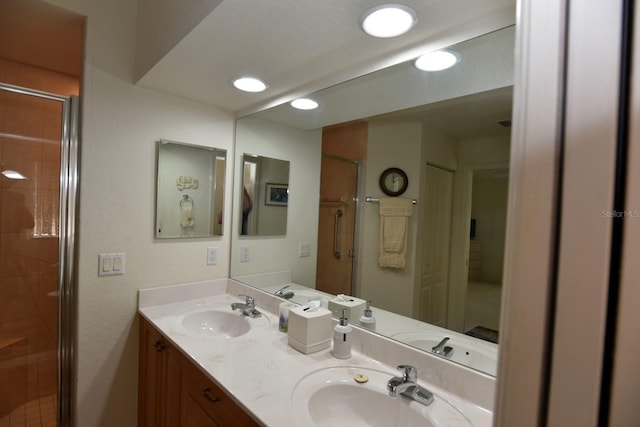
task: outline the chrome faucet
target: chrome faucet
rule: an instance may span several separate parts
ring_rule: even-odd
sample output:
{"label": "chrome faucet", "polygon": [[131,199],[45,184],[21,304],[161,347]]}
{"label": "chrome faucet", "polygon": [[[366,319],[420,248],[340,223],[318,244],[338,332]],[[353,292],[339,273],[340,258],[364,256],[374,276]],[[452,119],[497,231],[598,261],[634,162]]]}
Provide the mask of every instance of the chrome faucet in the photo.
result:
{"label": "chrome faucet", "polygon": [[397,368],[403,372],[402,377],[394,377],[389,380],[387,384],[387,388],[390,396],[395,398],[399,394],[407,397],[426,406],[431,404],[434,399],[433,395],[431,392],[417,384],[417,371],[415,367],[408,365],[401,365]]}
{"label": "chrome faucet", "polygon": [[387,383],[387,389],[389,392],[389,396],[396,397],[400,394],[426,406],[431,404],[433,401],[433,393],[423,387],[418,385],[418,372],[415,367],[408,365],[401,365],[397,367],[402,371],[402,377],[392,377]]}
{"label": "chrome faucet", "polygon": [[231,303],[231,310],[240,310],[244,315],[253,318],[261,317],[261,313],[255,308],[255,298],[245,295],[238,295],[240,296],[244,296],[246,299],[245,303]]}
{"label": "chrome faucet", "polygon": [[295,292],[291,291],[285,292],[284,290],[290,287],[290,285],[285,285],[274,293],[275,296],[281,297],[285,299],[289,299],[293,297]]}
{"label": "chrome faucet", "polygon": [[448,337],[444,337],[436,346],[432,347],[432,352],[438,355],[444,356],[446,358],[450,358],[453,354],[453,347],[449,346],[445,346],[446,342],[451,338]]}

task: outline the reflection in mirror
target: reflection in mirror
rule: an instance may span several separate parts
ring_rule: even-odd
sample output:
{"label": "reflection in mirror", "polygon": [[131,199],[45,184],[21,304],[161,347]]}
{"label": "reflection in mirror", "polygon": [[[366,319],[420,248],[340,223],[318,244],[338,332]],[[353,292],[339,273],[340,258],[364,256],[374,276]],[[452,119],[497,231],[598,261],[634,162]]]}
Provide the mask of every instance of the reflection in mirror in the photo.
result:
{"label": "reflection in mirror", "polygon": [[287,211],[289,191],[289,161],[253,155],[245,153],[243,157],[242,201],[240,234],[252,236],[267,236],[286,235],[287,223]]}
{"label": "reflection in mirror", "polygon": [[157,144],[157,163],[156,212],[155,233],[156,239],[205,237],[222,235],[222,226],[224,207],[224,184],[226,165],[226,150],[194,145],[161,139]]}
{"label": "reflection in mirror", "polygon": [[[513,76],[514,28],[510,27],[449,47],[459,55],[461,61],[450,70],[429,73],[416,69],[412,62],[391,67],[306,96],[320,103],[318,110],[299,112],[285,104],[238,120],[238,128],[251,126],[253,135],[266,135],[276,127],[279,135],[320,131],[322,137],[305,141],[317,154],[306,162],[321,165],[316,175],[306,174],[308,186],[296,188],[296,193],[316,194],[315,204],[307,204],[290,226],[316,216],[312,235],[304,235],[270,264],[231,263],[231,277],[273,293],[286,286],[286,297],[300,304],[316,298],[328,305],[335,304],[336,294],[347,293],[362,301],[371,301],[376,332],[492,375],[496,374],[508,177]],[[378,201],[386,197],[379,185],[380,174],[392,167],[401,169],[408,177],[409,186],[400,197],[417,201],[408,218],[404,246],[406,264],[399,268],[380,267],[379,259],[381,211]],[[263,138],[262,149],[283,150],[281,138]],[[253,246],[252,258],[268,257],[272,246]],[[246,143],[242,133],[237,132],[237,150]],[[359,325],[360,315],[350,319],[351,324]],[[283,253],[293,253],[287,263]]]}

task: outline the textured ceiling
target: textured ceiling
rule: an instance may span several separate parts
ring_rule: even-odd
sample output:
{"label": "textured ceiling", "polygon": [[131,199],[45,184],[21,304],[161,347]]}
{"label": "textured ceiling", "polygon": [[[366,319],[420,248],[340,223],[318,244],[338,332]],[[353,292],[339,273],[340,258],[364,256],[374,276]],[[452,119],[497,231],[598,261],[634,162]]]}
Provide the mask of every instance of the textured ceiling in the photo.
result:
{"label": "textured ceiling", "polygon": [[[145,75],[138,81],[139,85],[175,94],[233,111],[245,112],[296,91],[306,91],[357,76],[383,65],[400,52],[419,48],[430,42],[436,43],[456,42],[461,28],[468,29],[487,27],[498,28],[515,22],[515,0],[407,0],[402,2],[416,9],[419,22],[409,33],[394,39],[378,39],[368,36],[360,29],[359,22],[365,10],[379,3],[368,0],[225,0],[217,7]],[[264,93],[248,94],[237,91],[230,84],[234,78],[247,75],[258,77],[266,81],[270,87]]]}

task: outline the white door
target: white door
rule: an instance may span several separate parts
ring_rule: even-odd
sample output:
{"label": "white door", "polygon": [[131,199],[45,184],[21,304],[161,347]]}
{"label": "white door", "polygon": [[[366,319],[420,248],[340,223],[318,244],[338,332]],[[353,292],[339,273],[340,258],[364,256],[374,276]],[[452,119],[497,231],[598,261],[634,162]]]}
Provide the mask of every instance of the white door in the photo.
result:
{"label": "white door", "polygon": [[453,173],[427,164],[425,177],[426,199],[425,214],[423,218],[423,247],[422,270],[420,296],[420,308],[419,319],[435,325],[445,327],[447,315],[447,300],[449,281],[449,256],[450,250]]}

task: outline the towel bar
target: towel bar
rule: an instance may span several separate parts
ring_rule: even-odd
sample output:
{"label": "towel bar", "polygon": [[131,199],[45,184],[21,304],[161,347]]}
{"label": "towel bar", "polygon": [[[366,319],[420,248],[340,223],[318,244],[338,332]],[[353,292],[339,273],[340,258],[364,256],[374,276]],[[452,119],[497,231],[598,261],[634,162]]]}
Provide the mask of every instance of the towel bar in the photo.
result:
{"label": "towel bar", "polygon": [[[365,202],[372,203],[379,203],[380,199],[376,198],[368,197],[369,196],[365,197]],[[416,199],[412,199],[412,203],[415,205],[418,203]]]}

